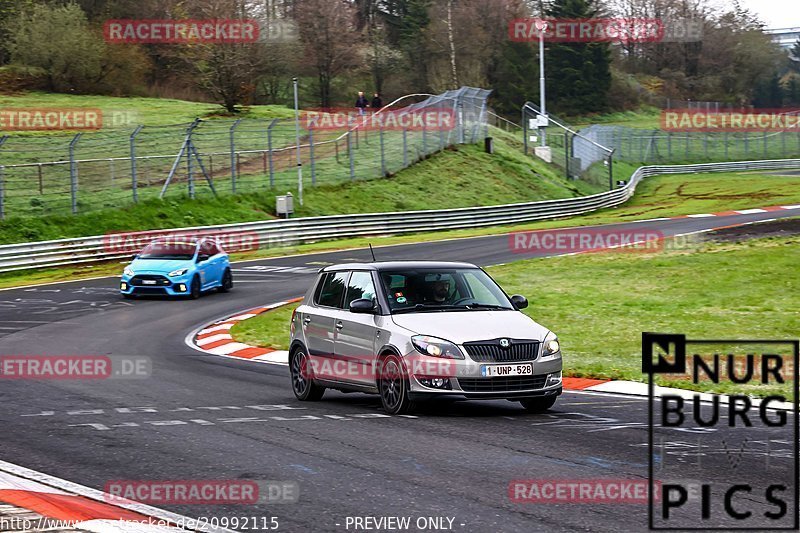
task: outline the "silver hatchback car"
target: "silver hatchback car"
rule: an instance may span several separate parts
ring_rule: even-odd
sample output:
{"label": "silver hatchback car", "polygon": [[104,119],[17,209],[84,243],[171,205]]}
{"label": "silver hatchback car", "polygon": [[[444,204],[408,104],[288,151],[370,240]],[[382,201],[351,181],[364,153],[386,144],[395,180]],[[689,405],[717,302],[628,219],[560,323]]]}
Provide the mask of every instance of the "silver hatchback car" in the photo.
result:
{"label": "silver hatchback car", "polygon": [[557,336],[519,311],[529,304],[523,296],[508,296],[487,273],[473,264],[442,262],[377,262],[364,264],[344,264],[325,267],[291,318],[290,370],[293,391],[298,399],[306,401],[320,400],[326,388],[379,394],[384,408],[389,414],[406,414],[412,412],[418,402],[433,398],[466,399],[505,399],[519,402],[530,411],[541,412],[551,408],[562,391],[562,357]]}

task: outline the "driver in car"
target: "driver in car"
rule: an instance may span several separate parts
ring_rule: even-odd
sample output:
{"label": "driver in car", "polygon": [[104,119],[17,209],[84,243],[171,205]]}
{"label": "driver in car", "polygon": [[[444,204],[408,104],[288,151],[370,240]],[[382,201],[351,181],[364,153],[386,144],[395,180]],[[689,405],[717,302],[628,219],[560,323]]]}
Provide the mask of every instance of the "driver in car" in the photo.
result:
{"label": "driver in car", "polygon": [[440,280],[442,279],[427,283],[427,287],[425,302],[445,303],[447,301],[450,291],[450,282],[447,280]]}

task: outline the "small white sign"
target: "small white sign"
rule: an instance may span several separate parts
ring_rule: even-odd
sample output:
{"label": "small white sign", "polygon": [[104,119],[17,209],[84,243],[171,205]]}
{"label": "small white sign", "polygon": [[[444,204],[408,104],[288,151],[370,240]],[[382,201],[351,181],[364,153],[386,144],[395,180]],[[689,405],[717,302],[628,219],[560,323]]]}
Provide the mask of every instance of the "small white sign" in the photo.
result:
{"label": "small white sign", "polygon": [[548,117],[540,115],[536,115],[538,117],[529,119],[529,129],[543,128],[549,126],[549,121]]}

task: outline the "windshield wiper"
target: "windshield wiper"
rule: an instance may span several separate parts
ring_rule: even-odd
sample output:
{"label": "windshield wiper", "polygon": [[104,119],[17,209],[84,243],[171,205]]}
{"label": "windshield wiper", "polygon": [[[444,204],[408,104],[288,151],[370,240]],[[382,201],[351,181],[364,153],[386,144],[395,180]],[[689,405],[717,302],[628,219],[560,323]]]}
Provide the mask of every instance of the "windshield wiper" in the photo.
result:
{"label": "windshield wiper", "polygon": [[464,306],[469,309],[486,309],[507,310],[513,310],[510,308],[499,305],[494,304],[476,303],[471,303]]}
{"label": "windshield wiper", "polygon": [[392,313],[395,314],[423,311],[455,310],[462,310],[466,308],[462,306],[456,306],[449,304],[428,304],[420,303],[412,307],[402,308],[393,310]]}

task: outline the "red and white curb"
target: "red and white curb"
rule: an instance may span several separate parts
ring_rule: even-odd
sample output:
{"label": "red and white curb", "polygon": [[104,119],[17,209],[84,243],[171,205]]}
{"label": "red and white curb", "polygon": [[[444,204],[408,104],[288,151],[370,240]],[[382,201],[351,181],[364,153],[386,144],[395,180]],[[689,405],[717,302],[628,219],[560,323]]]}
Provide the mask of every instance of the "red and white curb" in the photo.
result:
{"label": "red and white curb", "polygon": [[133,501],[113,497],[109,494],[4,461],[0,461],[0,503],[31,511],[24,516],[16,514],[0,514],[1,531],[87,531],[93,533],[173,533],[189,531],[223,533],[233,533],[228,530],[208,525],[198,524],[190,518]]}
{"label": "red and white curb", "polygon": [[230,333],[230,329],[239,322],[255,317],[264,312],[288,305],[302,300],[302,298],[295,298],[243,311],[235,315],[217,321],[189,334],[185,340],[187,345],[202,352],[213,355],[248,360],[260,363],[288,365],[288,351],[252,346],[234,340]]}
{"label": "red and white curb", "polygon": [[[774,206],[759,208],[723,211],[724,212],[694,214],[671,217],[636,221],[631,222],[643,222],[661,220],[673,220],[685,218],[698,218],[717,217],[739,215],[747,215],[771,212],[777,212],[787,210],[796,210],[800,209],[800,205],[789,205],[785,206]],[[756,221],[759,222],[766,222],[764,221]]]}

